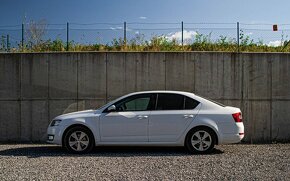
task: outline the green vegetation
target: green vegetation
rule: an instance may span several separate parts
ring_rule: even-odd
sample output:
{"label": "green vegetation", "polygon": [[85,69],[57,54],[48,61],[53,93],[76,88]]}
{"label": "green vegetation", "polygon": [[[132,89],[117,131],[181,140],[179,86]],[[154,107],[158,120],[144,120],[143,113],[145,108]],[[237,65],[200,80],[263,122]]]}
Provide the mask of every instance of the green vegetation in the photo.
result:
{"label": "green vegetation", "polygon": [[[211,38],[211,34],[207,35],[201,34],[197,34],[190,44],[186,43],[183,47],[176,39],[170,40],[167,39],[166,36],[154,36],[149,40],[145,40],[144,35],[137,35],[131,39],[126,42],[121,38],[117,39],[113,39],[111,43],[107,44],[102,44],[98,43],[94,44],[82,44],[71,41],[69,43],[69,51],[217,51],[238,52],[236,51],[245,52],[290,52],[290,46],[287,41],[283,41],[284,38],[282,34],[281,42],[283,42],[281,46],[275,47],[269,46],[265,44],[260,40],[256,42],[248,36],[244,35],[241,30],[240,37],[240,46],[237,46],[236,40],[225,36],[220,36],[218,40],[213,41]],[[67,46],[66,42],[62,41],[61,39],[42,41],[41,36],[37,36],[37,40],[31,40],[23,46],[22,48],[20,44],[17,48],[12,48],[9,52],[61,52],[66,51]],[[5,42],[2,37],[0,44],[0,49],[5,50]]]}

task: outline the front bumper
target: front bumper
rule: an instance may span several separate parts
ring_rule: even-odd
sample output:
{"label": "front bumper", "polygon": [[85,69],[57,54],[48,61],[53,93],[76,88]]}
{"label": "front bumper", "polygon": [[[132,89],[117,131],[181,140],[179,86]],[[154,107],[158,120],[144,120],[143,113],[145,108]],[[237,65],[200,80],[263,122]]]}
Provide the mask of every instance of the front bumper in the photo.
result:
{"label": "front bumper", "polygon": [[62,144],[62,140],[63,130],[64,130],[63,126],[59,126],[61,125],[57,126],[49,126],[47,130],[47,143],[57,144],[60,145]]}

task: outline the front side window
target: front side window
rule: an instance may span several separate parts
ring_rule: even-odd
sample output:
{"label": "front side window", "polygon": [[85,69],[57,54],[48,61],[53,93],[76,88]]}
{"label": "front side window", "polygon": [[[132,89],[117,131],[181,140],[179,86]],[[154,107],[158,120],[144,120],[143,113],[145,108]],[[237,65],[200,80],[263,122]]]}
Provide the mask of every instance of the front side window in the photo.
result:
{"label": "front side window", "polygon": [[150,110],[151,108],[151,97],[153,97],[149,94],[145,94],[143,95],[137,95],[131,96],[120,101],[115,104],[116,108],[116,111],[120,112],[125,111],[143,111]]}
{"label": "front side window", "polygon": [[123,106],[126,111],[142,111],[147,110],[150,100],[150,97],[145,97],[143,98],[138,98],[127,102],[121,105],[122,106]]}

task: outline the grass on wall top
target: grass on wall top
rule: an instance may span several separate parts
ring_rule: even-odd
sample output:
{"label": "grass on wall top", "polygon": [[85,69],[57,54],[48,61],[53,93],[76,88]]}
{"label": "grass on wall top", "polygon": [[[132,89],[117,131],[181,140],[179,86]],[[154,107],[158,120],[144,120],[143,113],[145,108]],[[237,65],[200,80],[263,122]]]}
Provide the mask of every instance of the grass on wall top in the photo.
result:
{"label": "grass on wall top", "polygon": [[[197,34],[191,44],[186,44],[183,46],[175,39],[169,40],[164,36],[154,36],[149,40],[145,40],[143,35],[137,35],[131,39],[126,42],[121,38],[117,39],[113,39],[111,43],[107,44],[102,44],[98,43],[94,44],[85,44],[75,43],[74,41],[70,41],[68,46],[70,51],[208,51],[243,52],[290,52],[290,46],[288,41],[283,41],[283,36],[281,45],[276,47],[266,45],[260,40],[257,42],[241,33],[239,43],[240,41],[239,47],[237,44],[237,40],[223,36],[220,36],[218,40],[212,41],[210,33],[209,35]],[[12,48],[8,51],[13,52],[61,52],[66,51],[67,47],[67,43],[59,39],[58,39],[51,41],[53,40],[40,41],[37,43],[28,42],[22,48],[20,44],[16,48]],[[4,52],[7,51],[7,45],[5,45],[5,42],[1,41],[0,48],[0,52]]]}

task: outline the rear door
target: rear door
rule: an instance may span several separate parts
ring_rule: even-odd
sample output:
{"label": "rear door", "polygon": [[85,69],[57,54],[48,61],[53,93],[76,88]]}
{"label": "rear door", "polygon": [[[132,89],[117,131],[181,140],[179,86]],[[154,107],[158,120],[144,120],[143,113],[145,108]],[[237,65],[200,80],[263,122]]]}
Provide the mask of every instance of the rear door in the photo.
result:
{"label": "rear door", "polygon": [[149,142],[174,142],[182,135],[185,130],[193,120],[197,114],[200,107],[199,102],[183,95],[170,93],[159,93],[157,95],[155,109],[151,111],[149,122]]}

